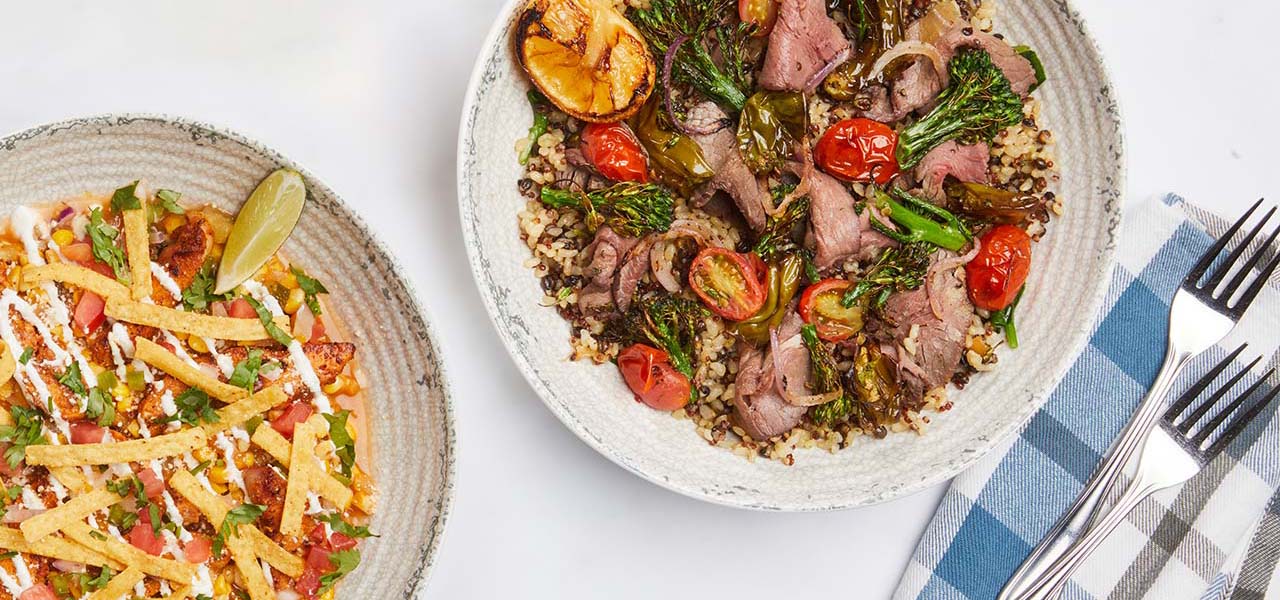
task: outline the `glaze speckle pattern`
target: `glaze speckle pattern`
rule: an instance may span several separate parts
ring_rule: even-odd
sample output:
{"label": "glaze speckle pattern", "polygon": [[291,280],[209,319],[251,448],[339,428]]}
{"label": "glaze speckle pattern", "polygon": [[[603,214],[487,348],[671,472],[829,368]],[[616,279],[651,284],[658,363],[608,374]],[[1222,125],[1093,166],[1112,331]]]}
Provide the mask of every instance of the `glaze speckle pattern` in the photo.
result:
{"label": "glaze speckle pattern", "polygon": [[297,227],[282,252],[324,281],[332,293],[331,305],[350,340],[358,344],[357,357],[366,374],[373,446],[373,472],[380,489],[379,509],[370,528],[382,535],[363,546],[361,566],[337,588],[341,598],[413,598],[421,593],[438,548],[453,496],[455,435],[449,393],[436,342],[413,292],[401,275],[397,262],[357,216],[323,183],[281,155],[235,133],[186,119],[147,115],[114,115],[75,119],[37,127],[0,139],[0,210],[5,214],[18,205],[48,202],[86,193],[108,194],[123,183],[142,177],[149,185],[182,191],[184,203],[212,203],[233,213],[265,175],[280,166],[299,170],[306,180],[308,201]]}
{"label": "glaze speckle pattern", "polygon": [[634,402],[614,369],[567,361],[569,325],[552,310],[539,307],[539,281],[521,264],[530,254],[518,235],[517,213],[524,202],[514,187],[520,173],[512,145],[525,133],[531,118],[524,96],[528,85],[512,56],[510,31],[520,0],[511,0],[491,31],[475,67],[462,117],[458,156],[458,178],[461,221],[474,274],[493,323],[520,370],[553,413],[587,444],[623,467],[662,486],[702,500],[751,509],[797,511],[829,510],[875,504],[910,494],[954,476],[1021,427],[1042,404],[1082,348],[1106,289],[1118,232],[1124,177],[1123,139],[1118,108],[1101,57],[1077,12],[1064,0],[1004,0],[997,28],[1012,40],[1035,47],[1049,71],[1050,81],[1035,93],[1043,102],[1043,122],[1055,132],[1062,179],[1055,187],[1067,210],[1035,249],[1036,264],[1019,318],[1020,351],[1003,351],[998,369],[974,378],[965,391],[952,390],[953,410],[933,416],[925,438],[899,434],[883,440],[861,440],[834,455],[818,450],[800,451],[793,467],[762,459],[751,463],[708,444],[695,434],[692,425]]}

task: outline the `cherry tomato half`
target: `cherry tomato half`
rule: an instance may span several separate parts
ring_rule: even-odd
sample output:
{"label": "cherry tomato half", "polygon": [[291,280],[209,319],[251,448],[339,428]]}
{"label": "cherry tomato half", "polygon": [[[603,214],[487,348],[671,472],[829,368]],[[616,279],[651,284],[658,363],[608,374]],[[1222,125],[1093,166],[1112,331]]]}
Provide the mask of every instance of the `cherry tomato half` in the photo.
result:
{"label": "cherry tomato half", "polygon": [[969,294],[975,306],[991,311],[1002,310],[1012,303],[1028,277],[1031,260],[1031,238],[1025,231],[1013,225],[1000,225],[993,228],[981,237],[981,247],[976,257],[966,265],[966,277]]}
{"label": "cherry tomato half", "polygon": [[826,341],[837,342],[850,338],[861,330],[863,325],[862,308],[856,305],[847,308],[842,305],[841,301],[847,290],[854,285],[848,280],[833,278],[821,281],[807,288],[802,295],[798,308],[801,317],[805,322],[815,326],[819,338]]}
{"label": "cherry tomato half", "polygon": [[738,7],[740,21],[758,26],[752,36],[759,37],[767,36],[774,26],[777,18],[780,2],[779,0],[739,0]]}
{"label": "cherry tomato half", "polygon": [[709,247],[702,250],[693,260],[689,273],[689,284],[706,305],[719,315],[731,321],[741,321],[754,315],[762,308],[766,300],[766,293],[763,281],[766,275],[762,261],[752,255],[737,253],[720,247]]}
{"label": "cherry tomato half", "polygon": [[647,156],[635,135],[625,123],[590,123],[581,132],[581,149],[585,158],[591,163],[600,174],[612,180],[644,183],[648,181]]}
{"label": "cherry tomato half", "polygon": [[691,394],[691,385],[688,377],[672,368],[667,352],[642,344],[634,344],[620,352],[617,359],[617,364],[622,375],[637,400],[657,410],[672,411],[681,408],[689,401]]}
{"label": "cherry tomato half", "polygon": [[896,156],[898,137],[895,131],[885,124],[865,118],[853,118],[840,121],[830,127],[815,146],[814,153],[815,161],[822,170],[839,179],[852,182],[873,182],[885,184],[892,180],[899,172]]}

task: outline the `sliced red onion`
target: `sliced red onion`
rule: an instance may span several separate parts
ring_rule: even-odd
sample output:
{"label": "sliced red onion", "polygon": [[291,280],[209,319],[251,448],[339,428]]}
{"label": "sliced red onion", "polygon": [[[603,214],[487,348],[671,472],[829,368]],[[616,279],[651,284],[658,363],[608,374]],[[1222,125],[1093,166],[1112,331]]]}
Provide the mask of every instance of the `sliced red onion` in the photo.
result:
{"label": "sliced red onion", "polygon": [[295,337],[303,337],[305,341],[309,341],[316,319],[313,313],[307,304],[303,303],[294,316],[294,321],[291,334]]}
{"label": "sliced red onion", "polygon": [[811,92],[815,90],[829,74],[849,59],[852,51],[851,48],[846,48],[829,62],[820,70],[811,77],[805,84],[805,90]]}
{"label": "sliced red onion", "polygon": [[70,206],[66,206],[60,210],[55,220],[60,223],[75,214],[74,208]]}
{"label": "sliced red onion", "polygon": [[781,358],[783,348],[776,328],[770,328],[770,351],[775,373],[774,378],[775,390],[791,405],[805,407],[814,406],[838,399],[844,394],[841,390],[835,390],[824,394],[812,395],[798,395],[789,391],[785,384],[785,377]]}
{"label": "sliced red onion", "polygon": [[944,311],[937,296],[933,292],[933,278],[940,273],[947,273],[972,261],[978,253],[981,246],[980,242],[976,237],[972,243],[972,249],[964,255],[951,258],[944,257],[939,259],[935,264],[931,266],[926,276],[925,291],[930,307],[936,318],[945,322],[946,318]]}
{"label": "sliced red onion", "polygon": [[61,572],[68,573],[85,573],[87,570],[85,563],[83,563],[59,559],[54,561],[50,564],[53,568]]}
{"label": "sliced red onion", "polygon": [[20,523],[32,517],[46,512],[46,509],[32,509],[20,508],[15,506],[9,509],[0,520],[5,523],[11,524],[16,523]]}
{"label": "sliced red onion", "polygon": [[883,72],[888,66],[898,59],[907,56],[922,56],[930,60],[937,74],[946,82],[947,71],[945,62],[937,49],[933,45],[917,40],[905,40],[900,42],[881,55],[873,66],[868,79],[873,79]]}

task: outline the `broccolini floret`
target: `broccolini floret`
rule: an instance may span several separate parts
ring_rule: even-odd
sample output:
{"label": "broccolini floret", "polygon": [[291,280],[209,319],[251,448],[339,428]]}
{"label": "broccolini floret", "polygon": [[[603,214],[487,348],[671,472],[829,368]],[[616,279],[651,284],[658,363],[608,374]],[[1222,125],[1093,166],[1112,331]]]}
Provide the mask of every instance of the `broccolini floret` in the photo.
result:
{"label": "broccolini floret", "polygon": [[622,235],[638,237],[648,233],[668,231],[673,220],[673,201],[669,192],[660,185],[625,182],[604,189],[587,193],[542,187],[540,199],[544,204],[558,208],[576,208],[583,211],[587,223],[593,230],[606,224]]}
{"label": "broccolini floret", "polygon": [[[741,50],[748,29],[741,24],[729,24],[724,16],[736,13],[736,3],[731,0],[652,0],[648,9],[633,9],[628,15],[658,55],[665,55],[673,45],[679,45],[672,65],[673,75],[677,80],[687,83],[709,98],[736,111],[742,110],[747,98],[744,92],[746,75],[751,70],[744,65],[746,59]],[[723,67],[717,64],[708,45],[711,35],[718,40],[725,63]]]}

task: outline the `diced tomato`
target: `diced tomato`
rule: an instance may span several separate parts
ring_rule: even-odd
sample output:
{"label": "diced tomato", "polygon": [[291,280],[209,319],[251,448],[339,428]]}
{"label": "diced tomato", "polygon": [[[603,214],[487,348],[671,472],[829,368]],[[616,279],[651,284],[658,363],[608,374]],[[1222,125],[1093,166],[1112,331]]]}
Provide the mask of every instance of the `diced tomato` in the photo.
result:
{"label": "diced tomato", "polygon": [[251,304],[246,299],[241,297],[229,303],[227,307],[228,316],[235,318],[258,319],[257,313]]}
{"label": "diced tomato", "polygon": [[25,590],[19,597],[19,600],[60,600],[53,589],[46,585],[42,584],[37,584]]}
{"label": "diced tomato", "polygon": [[84,265],[95,261],[93,257],[91,244],[87,242],[76,242],[60,248],[62,255],[69,260]]}
{"label": "diced tomato", "polygon": [[271,426],[285,437],[291,439],[296,425],[307,420],[313,414],[313,408],[308,404],[301,402],[294,402],[285,408],[282,416],[272,421]]}
{"label": "diced tomato", "polygon": [[321,574],[315,570],[309,567],[304,569],[303,573],[295,583],[295,590],[306,598],[310,599],[315,598],[320,585],[319,580]]}
{"label": "diced tomato", "polygon": [[142,468],[137,472],[137,476],[144,486],[144,492],[149,499],[153,499],[158,498],[162,494],[166,487],[165,481],[161,477],[157,476],[151,468]]}
{"label": "diced tomato", "polygon": [[992,311],[1005,309],[1014,301],[1029,275],[1031,259],[1031,238],[1026,232],[1014,225],[998,225],[982,236],[980,249],[976,257],[966,265],[966,280],[970,297],[976,307]]}
{"label": "diced tomato", "polygon": [[186,543],[182,548],[183,554],[187,562],[195,564],[203,563],[211,557],[212,540],[205,536],[197,533],[192,535],[193,539]]}
{"label": "diced tomato", "polygon": [[741,321],[752,316],[762,308],[766,300],[765,281],[766,275],[763,262],[753,255],[743,254],[719,247],[708,247],[699,252],[690,267],[688,279],[690,285],[705,305],[721,316],[732,321]]}
{"label": "diced tomato", "polygon": [[870,119],[854,118],[839,121],[827,130],[814,148],[814,159],[822,170],[839,179],[854,182],[874,182],[883,185],[893,179],[899,171],[896,155],[898,137],[895,131],[887,125]]}
{"label": "diced tomato", "polygon": [[319,523],[308,533],[307,538],[313,545],[332,551],[341,551],[353,548],[358,544],[357,540],[339,532],[332,532],[326,539],[326,529],[325,524]]}
{"label": "diced tomato", "polygon": [[86,334],[93,333],[105,320],[105,301],[98,295],[92,291],[84,290],[74,309],[74,320],[78,328]]}
{"label": "diced tomato", "polygon": [[329,542],[330,548],[334,551],[342,551],[354,548],[358,544],[357,540],[339,532],[333,532],[330,537]]}
{"label": "diced tomato", "polygon": [[149,517],[148,511],[144,510],[140,514],[140,518],[129,531],[126,537],[129,543],[135,547],[153,556],[159,556],[165,547],[162,539],[155,535]]}
{"label": "diced tomato", "polygon": [[749,23],[758,26],[752,34],[756,37],[767,36],[775,25],[779,9],[780,0],[739,0],[738,7],[740,20],[745,23]]}
{"label": "diced tomato", "polygon": [[862,309],[856,305],[845,308],[842,303],[843,296],[853,285],[850,281],[836,278],[821,281],[807,288],[801,297],[798,309],[801,317],[805,322],[814,325],[819,338],[826,341],[837,342],[850,338],[861,330],[863,325]]}
{"label": "diced tomato", "polygon": [[635,396],[637,400],[657,410],[670,411],[678,409],[686,405],[691,398],[691,385],[687,376],[675,370],[666,352],[643,344],[633,344],[618,354],[617,365],[625,381]]}
{"label": "diced tomato", "polygon": [[648,181],[647,156],[639,141],[629,127],[624,123],[590,123],[580,133],[582,154],[596,169],[600,174],[612,180],[644,183]]}
{"label": "diced tomato", "polygon": [[72,444],[87,444],[102,443],[107,430],[89,421],[77,421],[69,424]]}
{"label": "diced tomato", "polygon": [[311,546],[306,555],[305,560],[305,567],[316,571],[323,574],[333,571],[335,568],[330,559],[331,552],[319,546]]}
{"label": "diced tomato", "polygon": [[311,330],[311,334],[308,340],[314,342],[321,340],[326,333],[326,329],[322,319],[316,317]]}

